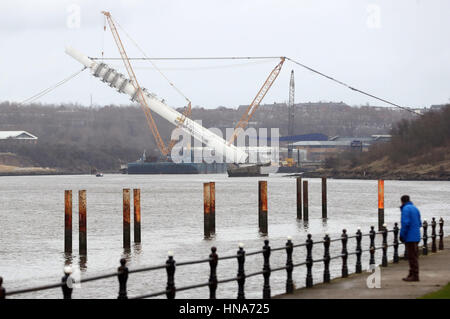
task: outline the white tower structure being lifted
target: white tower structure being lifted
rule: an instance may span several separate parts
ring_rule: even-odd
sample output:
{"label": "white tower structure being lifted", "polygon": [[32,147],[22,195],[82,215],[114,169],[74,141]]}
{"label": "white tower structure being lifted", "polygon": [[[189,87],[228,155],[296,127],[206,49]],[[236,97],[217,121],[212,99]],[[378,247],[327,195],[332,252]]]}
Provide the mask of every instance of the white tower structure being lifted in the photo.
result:
{"label": "white tower structure being lifted", "polygon": [[[223,156],[226,162],[240,163],[244,163],[248,156],[245,151],[241,150],[232,144],[228,144],[225,140],[196,122],[184,116],[158,99],[154,95],[143,88],[143,94],[149,108],[171,123],[177,126],[182,123],[180,128],[187,133],[213,149],[218,154]],[[132,101],[139,101],[138,90],[134,87],[129,79],[114,69],[103,63],[98,63],[71,47],[66,47],[66,53],[91,70],[93,76],[97,77],[110,86],[118,90],[118,92],[128,94]]]}

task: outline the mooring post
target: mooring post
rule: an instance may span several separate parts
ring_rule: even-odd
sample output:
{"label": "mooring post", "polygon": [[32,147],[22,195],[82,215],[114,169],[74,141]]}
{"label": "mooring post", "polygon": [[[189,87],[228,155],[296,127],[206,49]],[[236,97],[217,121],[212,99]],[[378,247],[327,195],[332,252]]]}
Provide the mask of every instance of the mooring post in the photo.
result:
{"label": "mooring post", "polygon": [[86,213],[87,215],[86,202],[86,190],[80,190],[79,193],[79,254],[82,255],[86,255],[87,253],[87,218]]}
{"label": "mooring post", "polygon": [[141,215],[140,194],[140,189],[133,189],[133,200],[134,224],[134,242],[137,243],[141,243]]}
{"label": "mooring post", "polygon": [[297,212],[297,219],[302,219],[302,179],[301,177],[297,177],[296,182],[296,194]]}
{"label": "mooring post", "polygon": [[428,253],[428,242],[427,244],[428,239],[428,235],[427,231],[428,227],[428,223],[427,223],[426,219],[424,219],[423,224],[423,246],[422,251],[423,255],[427,255]]}
{"label": "mooring post", "polygon": [[394,232],[394,241],[393,245],[394,249],[393,261],[394,263],[398,263],[399,261],[398,249],[399,245],[398,234],[399,236],[399,229],[397,221],[394,225],[393,234]]}
{"label": "mooring post", "polygon": [[441,217],[439,221],[439,228],[440,226],[439,233],[439,238],[440,236],[439,243],[439,250],[443,250],[444,248],[443,242],[444,232],[443,228],[444,224],[444,221],[442,217]]}
{"label": "mooring post", "polygon": [[213,235],[214,235],[216,231],[215,226],[215,182],[210,182],[210,234]]}
{"label": "mooring post", "polygon": [[118,268],[118,272],[119,290],[118,299],[128,299],[127,294],[127,285],[128,275],[129,271],[127,266],[126,268],[126,262],[127,262],[125,258],[122,258],[120,261],[121,266],[119,267]]}
{"label": "mooring post", "polygon": [[378,229],[380,232],[383,228],[384,222],[384,180],[378,180]]}
{"label": "mooring post", "polygon": [[211,218],[210,219],[211,207],[211,193],[210,189],[212,185],[208,182],[203,184],[203,188],[204,206],[204,238],[207,239],[211,237],[211,228],[210,224]]}
{"label": "mooring post", "polygon": [[437,250],[436,241],[436,226],[437,224],[434,216],[432,219],[431,228],[432,226],[432,236],[431,234],[432,242],[432,251],[434,254]]}
{"label": "mooring post", "polygon": [[268,234],[268,214],[267,193],[267,181],[259,181],[259,194],[258,198],[259,202],[259,207],[258,211],[259,219],[259,230],[261,234],[266,235]]}
{"label": "mooring post", "polygon": [[218,283],[217,276],[216,272],[218,263],[218,256],[216,252],[217,251],[216,247],[212,247],[211,249],[211,253],[209,256],[210,273],[209,282],[210,299],[216,299],[216,292]]}
{"label": "mooring post", "polygon": [[303,181],[303,217],[305,221],[307,221],[309,220],[308,211],[308,181]]}
{"label": "mooring post", "polygon": [[292,277],[293,267],[294,269],[292,257],[293,251],[293,244],[291,238],[292,237],[288,237],[286,245],[286,251],[287,255],[286,268],[287,275],[286,288],[286,293],[291,294],[294,290],[294,286]]}
{"label": "mooring post", "polygon": [[131,242],[130,235],[130,189],[123,189],[123,248],[130,248],[130,240]]}
{"label": "mooring post", "polygon": [[322,218],[325,219],[327,218],[327,179],[326,177],[322,177]]}
{"label": "mooring post", "polygon": [[72,252],[72,191],[70,190],[65,190],[65,219],[64,240],[64,250],[66,254],[71,254]]}

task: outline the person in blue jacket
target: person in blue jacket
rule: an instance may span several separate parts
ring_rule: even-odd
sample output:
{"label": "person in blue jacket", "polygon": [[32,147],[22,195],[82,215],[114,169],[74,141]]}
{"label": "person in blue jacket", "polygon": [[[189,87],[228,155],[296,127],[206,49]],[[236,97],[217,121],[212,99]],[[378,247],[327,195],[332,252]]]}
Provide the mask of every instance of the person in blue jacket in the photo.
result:
{"label": "person in blue jacket", "polygon": [[422,225],[420,213],[417,207],[413,205],[408,195],[403,195],[401,198],[401,223],[400,240],[405,243],[405,245],[409,261],[409,275],[405,278],[402,279],[405,281],[419,281],[418,247],[421,237],[420,229]]}

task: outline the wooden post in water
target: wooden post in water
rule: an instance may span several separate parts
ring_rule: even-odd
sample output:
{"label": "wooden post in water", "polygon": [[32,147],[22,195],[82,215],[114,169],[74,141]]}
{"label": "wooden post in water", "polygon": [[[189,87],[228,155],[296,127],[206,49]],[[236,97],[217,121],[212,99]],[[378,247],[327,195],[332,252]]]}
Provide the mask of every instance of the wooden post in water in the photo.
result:
{"label": "wooden post in water", "polygon": [[296,182],[296,193],[297,211],[297,219],[302,219],[302,181],[301,177],[297,177]]}
{"label": "wooden post in water", "polygon": [[211,212],[211,185],[209,182],[203,184],[204,205],[204,238],[206,239],[210,238],[211,234],[211,228],[210,224],[211,218],[210,216]]}
{"label": "wooden post in water", "polygon": [[266,235],[268,234],[268,214],[267,193],[267,181],[259,181],[258,187],[259,191],[258,201],[259,203],[258,216],[259,214],[259,230],[261,234]]}
{"label": "wooden post in water", "polygon": [[327,219],[327,179],[326,177],[322,177],[322,217],[323,219]]}
{"label": "wooden post in water", "polygon": [[303,181],[303,217],[305,221],[307,221],[309,220],[308,211],[308,181]]}
{"label": "wooden post in water", "polygon": [[65,219],[64,240],[64,251],[67,255],[72,253],[72,191],[70,190],[65,190]]}
{"label": "wooden post in water", "polygon": [[133,189],[133,197],[134,203],[133,207],[134,211],[134,242],[137,243],[141,243],[141,215],[140,194],[140,189]]}
{"label": "wooden post in water", "polygon": [[130,189],[123,189],[123,248],[130,248]]}
{"label": "wooden post in water", "polygon": [[87,212],[86,205],[86,190],[80,190],[79,193],[79,254],[82,255],[87,255],[87,221],[86,210]]}
{"label": "wooden post in water", "polygon": [[384,180],[378,180],[378,229],[379,231],[383,230],[384,220]]}
{"label": "wooden post in water", "polygon": [[215,182],[210,182],[210,233],[211,235],[215,234],[216,230],[215,229]]}

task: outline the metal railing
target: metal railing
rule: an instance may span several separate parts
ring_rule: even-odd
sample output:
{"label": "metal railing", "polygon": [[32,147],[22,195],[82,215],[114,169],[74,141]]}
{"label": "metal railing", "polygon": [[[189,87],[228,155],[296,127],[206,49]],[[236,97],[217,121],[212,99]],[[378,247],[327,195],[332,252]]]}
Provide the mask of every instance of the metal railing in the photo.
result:
{"label": "metal railing", "polygon": [[[293,272],[296,267],[306,266],[306,288],[313,287],[312,269],[314,264],[323,263],[323,283],[329,283],[331,279],[330,272],[330,260],[341,258],[342,262],[341,273],[342,279],[349,276],[347,261],[350,255],[356,255],[355,273],[362,273],[361,257],[364,252],[369,252],[370,256],[369,265],[375,265],[375,250],[382,250],[381,267],[388,267],[388,247],[394,247],[392,263],[399,263],[398,247],[402,244],[399,240],[399,231],[398,223],[394,223],[394,229],[388,230],[385,224],[381,231],[375,231],[373,225],[368,233],[363,234],[359,228],[354,235],[349,236],[344,228],[340,237],[332,239],[326,234],[322,240],[314,242],[310,233],[304,243],[294,244],[289,237],[284,247],[270,248],[269,240],[265,240],[262,250],[246,252],[241,243],[236,254],[220,257],[218,256],[216,247],[212,247],[209,257],[204,259],[176,263],[173,255],[169,254],[165,264],[128,270],[124,257],[120,261],[120,266],[117,271],[100,275],[80,279],[78,283],[90,282],[117,276],[119,283],[119,290],[118,299],[128,299],[127,288],[127,281],[130,274],[165,269],[167,274],[166,289],[156,292],[130,297],[130,299],[138,299],[155,297],[165,295],[169,299],[174,299],[177,292],[204,287],[209,287],[209,299],[215,299],[218,285],[229,282],[236,281],[238,285],[237,299],[245,299],[245,283],[247,278],[262,275],[264,279],[263,288],[263,298],[271,298],[270,273],[286,270],[286,293],[290,294],[294,292]],[[179,287],[175,287],[175,272],[177,267],[203,263],[209,263],[210,271],[208,282]],[[2,280],[0,276],[0,299],[9,296],[57,288],[61,288],[65,299],[71,299],[73,287],[73,278],[67,272],[62,278],[60,283],[7,291],[2,286]],[[237,275],[229,278],[218,280],[216,271],[219,261],[237,258],[238,268]],[[443,242],[444,234],[443,226],[444,222],[441,217],[439,221],[439,233],[436,232],[437,221],[432,217],[431,228],[431,251],[444,250]],[[262,270],[246,274],[245,269],[246,257],[263,254],[264,262]],[[286,263],[284,267],[270,268],[270,257],[272,252],[286,250]],[[294,248],[306,247],[306,259],[302,262],[294,264],[293,259]],[[428,224],[425,220],[422,225],[423,233],[421,240],[423,241],[422,254],[428,255]],[[312,255],[313,247],[322,243],[324,251],[323,258],[313,259]],[[331,243],[341,241],[341,253],[330,257],[330,249]],[[356,239],[356,250],[349,252],[347,246],[349,239]],[[370,244],[368,249],[362,249],[362,238],[367,236],[370,238]],[[375,243],[376,235],[382,235],[382,245],[377,247]],[[393,244],[388,244],[388,235],[393,232]],[[406,248],[404,257],[406,258]]]}

